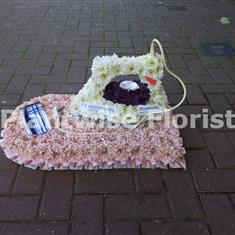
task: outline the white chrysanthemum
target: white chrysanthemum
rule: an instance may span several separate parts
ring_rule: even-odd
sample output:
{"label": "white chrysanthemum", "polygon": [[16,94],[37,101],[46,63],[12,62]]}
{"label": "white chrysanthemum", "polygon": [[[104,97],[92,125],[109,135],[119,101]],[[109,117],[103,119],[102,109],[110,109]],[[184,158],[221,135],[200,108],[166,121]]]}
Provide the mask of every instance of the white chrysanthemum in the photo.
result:
{"label": "white chrysanthemum", "polygon": [[120,118],[120,122],[123,124],[130,124],[137,123],[139,120],[139,118],[135,109],[131,107],[128,107],[121,113]]}
{"label": "white chrysanthemum", "polygon": [[157,103],[161,102],[162,97],[162,93],[161,89],[158,88],[151,91],[151,93],[150,102],[154,104],[159,104]]}
{"label": "white chrysanthemum", "polygon": [[137,63],[135,62],[137,61],[131,60],[125,60],[127,61],[123,61],[121,68],[122,66],[122,74],[124,75],[133,74],[137,74],[139,70],[139,67]]}
{"label": "white chrysanthemum", "polygon": [[92,69],[92,74],[94,79],[97,78],[97,79],[102,78],[102,79],[106,78],[106,75],[107,77],[109,71],[108,70],[109,66],[107,66],[107,64],[108,60],[106,58],[102,57],[96,57],[94,60],[93,65],[91,71]]}
{"label": "white chrysanthemum", "polygon": [[154,70],[159,66],[158,59],[156,57],[152,56],[149,54],[147,58],[145,60],[145,65],[147,69]]}
{"label": "white chrysanthemum", "polygon": [[120,75],[121,71],[121,64],[117,55],[114,54],[111,58],[110,65],[110,71],[109,73],[111,77],[114,77]]}
{"label": "white chrysanthemum", "polygon": [[158,104],[160,102],[161,96],[160,95],[156,95],[156,96],[151,97],[150,102],[153,104]]}

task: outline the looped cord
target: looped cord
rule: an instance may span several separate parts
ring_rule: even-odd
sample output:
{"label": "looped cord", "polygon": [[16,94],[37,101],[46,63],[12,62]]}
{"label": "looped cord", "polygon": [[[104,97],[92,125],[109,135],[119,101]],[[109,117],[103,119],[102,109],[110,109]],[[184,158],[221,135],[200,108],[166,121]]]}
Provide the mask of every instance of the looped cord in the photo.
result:
{"label": "looped cord", "polygon": [[181,85],[183,90],[183,96],[179,103],[172,107],[168,109],[164,109],[163,113],[172,111],[177,108],[183,103],[185,99],[187,94],[186,87],[184,83],[181,78],[171,71],[168,67],[166,63],[166,61],[164,51],[161,44],[158,39],[153,39],[151,45],[150,54],[154,56],[155,54],[155,47],[154,43],[156,43],[158,46],[160,50],[160,52],[162,56],[163,64],[167,72],[173,76]]}

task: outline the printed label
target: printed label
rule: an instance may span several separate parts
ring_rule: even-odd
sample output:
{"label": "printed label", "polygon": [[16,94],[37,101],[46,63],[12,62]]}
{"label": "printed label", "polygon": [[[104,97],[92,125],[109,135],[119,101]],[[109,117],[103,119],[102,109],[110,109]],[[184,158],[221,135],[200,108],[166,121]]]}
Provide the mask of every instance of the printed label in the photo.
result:
{"label": "printed label", "polygon": [[33,135],[40,135],[46,133],[50,130],[52,129],[51,125],[45,111],[43,107],[40,103],[35,103],[22,108],[20,112],[23,124],[28,134]]}
{"label": "printed label", "polygon": [[138,108],[138,114],[140,115],[144,115],[152,113],[161,113],[162,111],[161,107],[158,105],[140,105]]}
{"label": "printed label", "polygon": [[116,115],[118,112],[117,108],[113,106],[109,105],[94,104],[92,103],[82,102],[80,105],[80,109],[82,113],[93,113],[107,115]]}

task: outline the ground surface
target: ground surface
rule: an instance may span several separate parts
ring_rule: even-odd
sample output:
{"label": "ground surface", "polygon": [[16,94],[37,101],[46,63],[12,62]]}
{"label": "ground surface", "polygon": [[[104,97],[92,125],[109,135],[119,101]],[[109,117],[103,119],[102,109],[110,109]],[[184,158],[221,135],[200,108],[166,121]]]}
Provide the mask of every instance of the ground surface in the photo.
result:
{"label": "ground surface", "polygon": [[[11,108],[32,97],[48,93],[77,93],[89,75],[89,70],[93,57],[98,54],[109,54],[114,52],[122,55],[145,54],[152,38],[158,38],[162,41],[172,68],[185,80],[188,90],[188,97],[183,107],[177,111],[188,114],[201,112],[202,107],[209,108],[210,112],[224,113],[228,109],[235,109],[235,57],[210,57],[205,55],[200,48],[200,42],[228,42],[235,47],[235,2],[231,0],[181,0],[175,1],[126,0],[0,0],[0,108]],[[0,159],[0,234],[8,235],[55,234],[63,235],[72,234],[129,234],[235,234],[235,132],[225,128],[221,130],[203,129],[200,120],[196,129],[185,128],[182,132],[187,150],[187,171],[179,170],[111,170],[95,172],[51,172],[33,171],[16,165],[5,159],[2,153]],[[181,90],[174,81],[165,77],[165,84],[171,103],[175,103],[180,98]],[[219,23],[220,16],[230,16],[232,25],[223,25]]]}

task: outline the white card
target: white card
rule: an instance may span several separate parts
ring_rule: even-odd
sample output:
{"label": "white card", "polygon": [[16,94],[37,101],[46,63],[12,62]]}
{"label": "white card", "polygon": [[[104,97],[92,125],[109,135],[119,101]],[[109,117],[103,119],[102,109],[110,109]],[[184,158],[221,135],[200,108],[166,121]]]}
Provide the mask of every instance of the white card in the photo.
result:
{"label": "white card", "polygon": [[118,109],[116,107],[109,105],[104,105],[91,103],[85,102],[81,102],[79,106],[82,113],[91,113],[96,114],[111,115],[117,115],[118,113]]}
{"label": "white card", "polygon": [[138,106],[138,114],[140,115],[144,115],[152,113],[162,113],[162,110],[160,106],[158,105],[142,105]]}

